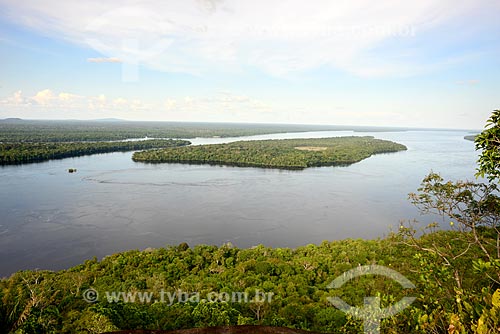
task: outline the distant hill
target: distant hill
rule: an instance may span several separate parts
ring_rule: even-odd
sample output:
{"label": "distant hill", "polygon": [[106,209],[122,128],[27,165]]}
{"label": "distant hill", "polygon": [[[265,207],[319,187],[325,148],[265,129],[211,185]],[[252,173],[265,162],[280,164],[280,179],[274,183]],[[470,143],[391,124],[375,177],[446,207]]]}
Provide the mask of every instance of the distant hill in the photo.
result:
{"label": "distant hill", "polygon": [[4,119],[0,119],[0,122],[7,123],[16,123],[23,122],[24,120],[20,118],[8,118]]}

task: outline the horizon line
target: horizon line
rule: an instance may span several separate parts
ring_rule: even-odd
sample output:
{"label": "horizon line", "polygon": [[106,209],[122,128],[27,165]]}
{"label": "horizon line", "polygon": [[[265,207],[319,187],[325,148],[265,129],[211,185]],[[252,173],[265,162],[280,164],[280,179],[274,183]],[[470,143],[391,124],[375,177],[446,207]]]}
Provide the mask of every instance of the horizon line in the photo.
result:
{"label": "horizon line", "polygon": [[[190,123],[197,124],[195,123],[218,124],[261,125],[280,125],[303,126],[345,127],[356,128],[384,128],[404,130],[440,130],[463,131],[468,131],[481,132],[483,129],[434,127],[394,126],[396,125],[361,125],[320,123],[322,124],[314,123],[294,123],[272,122],[246,122],[224,121],[214,121],[170,120],[135,120],[116,118],[83,119],[72,119],[74,118],[56,119],[22,118],[18,117],[7,117],[0,119],[0,122],[9,120],[32,121],[50,121],[55,122],[59,121],[92,122],[117,122],[157,123]],[[321,130],[324,131],[343,131],[341,130]]]}

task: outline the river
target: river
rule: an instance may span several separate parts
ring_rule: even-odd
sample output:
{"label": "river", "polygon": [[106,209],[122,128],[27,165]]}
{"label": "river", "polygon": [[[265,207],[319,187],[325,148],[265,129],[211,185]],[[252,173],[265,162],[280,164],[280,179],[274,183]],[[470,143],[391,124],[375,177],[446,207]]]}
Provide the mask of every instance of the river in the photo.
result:
{"label": "river", "polygon": [[[173,245],[186,242],[191,246],[198,244],[221,244],[230,242],[239,247],[249,247],[259,244],[276,247],[292,247],[329,240],[383,237],[403,219],[418,219],[423,222],[431,222],[435,217],[421,216],[407,200],[407,194],[416,190],[424,176],[432,170],[452,179],[473,179],[477,154],[474,149],[474,143],[463,139],[467,131],[442,131],[368,132],[334,131],[328,132],[289,133],[235,138],[198,138],[191,140],[195,145],[245,140],[289,138],[313,138],[352,135],[369,135],[402,143],[408,147],[407,151],[374,156],[347,167],[329,167],[311,168],[300,171],[199,165],[134,163],[131,159],[132,153],[111,153],[16,166],[0,166],[0,277],[21,269],[64,269],[94,257],[101,258],[106,255],[124,250]],[[77,168],[77,173],[69,174],[67,168]]]}

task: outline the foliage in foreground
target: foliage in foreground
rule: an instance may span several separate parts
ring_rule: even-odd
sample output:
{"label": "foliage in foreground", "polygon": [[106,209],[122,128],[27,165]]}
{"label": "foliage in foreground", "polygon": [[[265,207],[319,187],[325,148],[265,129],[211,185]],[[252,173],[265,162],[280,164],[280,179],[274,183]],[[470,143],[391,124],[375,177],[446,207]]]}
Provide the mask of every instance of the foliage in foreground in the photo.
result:
{"label": "foliage in foreground", "polygon": [[190,144],[190,141],[180,140],[170,140],[151,140],[135,141],[113,142],[81,142],[59,143],[0,143],[0,165],[15,164],[38,162],[54,159],[58,159],[103,153],[126,151],[141,150],[155,148],[177,147]]}
{"label": "foliage in foreground", "polygon": [[346,165],[358,162],[374,154],[394,152],[406,150],[406,146],[396,143],[367,136],[365,137],[342,137],[311,139],[296,139],[249,141],[242,141],[225,144],[205,145],[185,147],[176,149],[153,150],[144,152],[136,152],[133,156],[134,161],[149,162],[172,162],[217,164],[243,166],[275,168],[301,169],[316,166]]}
{"label": "foliage in foreground", "polygon": [[[115,329],[174,329],[223,325],[250,324],[286,326],[294,328],[343,333],[362,333],[362,323],[345,315],[330,304],[327,297],[338,296],[351,305],[362,306],[364,296],[380,296],[383,308],[398,301],[404,296],[417,296],[416,303],[398,315],[382,322],[383,333],[425,332],[434,325],[444,333],[450,324],[450,318],[461,305],[473,308],[474,315],[468,318],[467,326],[479,326],[479,320],[483,315],[498,312],[498,295],[491,295],[492,283],[488,277],[476,273],[473,261],[488,261],[479,250],[473,249],[454,262],[461,270],[461,290],[456,290],[452,269],[439,257],[421,252],[406,244],[404,235],[395,235],[381,240],[345,240],[305,246],[295,249],[258,246],[250,249],[238,249],[229,244],[219,247],[202,245],[191,248],[185,244],[174,247],[127,252],[108,256],[101,261],[91,260],[71,269],[57,272],[41,271],[21,271],[0,282],[0,333],[95,333]],[[340,289],[331,290],[327,287],[333,279],[350,269],[366,264],[378,264],[396,270],[416,284],[416,289],[404,290],[395,282],[379,276],[364,276],[351,281]],[[466,246],[458,231],[430,233],[418,241],[424,246],[443,245]],[[249,294],[249,302],[211,302],[206,299],[210,292],[222,293],[245,292]],[[96,303],[85,302],[82,295],[90,287],[100,294]],[[112,298],[111,292],[125,292],[135,297],[135,302],[124,302],[124,297]],[[260,293],[273,293],[271,302],[253,298]],[[153,296],[150,301],[140,299],[139,293],[150,292]],[[188,299],[195,291],[199,293],[200,299]],[[456,291],[461,291],[462,301],[456,300]],[[488,239],[489,232],[484,231],[483,236]],[[164,302],[160,302],[163,290]]]}
{"label": "foliage in foreground", "polygon": [[[477,176],[486,177],[488,182],[454,181],[446,181],[437,174],[431,173],[423,181],[417,193],[410,194],[410,199],[422,213],[434,213],[450,219],[450,228],[456,231],[456,236],[447,243],[443,243],[438,240],[432,240],[440,232],[436,232],[437,224],[431,224],[423,231],[424,237],[416,238],[416,230],[410,225],[401,225],[399,237],[403,243],[415,249],[421,264],[421,277],[432,283],[431,287],[442,293],[446,293],[451,303],[443,303],[442,299],[436,298],[433,303],[439,306],[431,310],[426,309],[421,318],[423,326],[428,332],[439,333],[446,329],[450,333],[500,333],[500,200],[498,186],[500,179],[500,111],[496,109],[488,120],[484,131],[475,137],[476,149],[481,151],[478,161]],[[472,255],[473,272],[480,278],[488,278],[489,285],[478,284],[476,288],[470,288],[463,283],[469,276],[463,260]],[[421,241],[429,238],[433,241],[427,244]],[[450,283],[445,285],[447,279]]]}
{"label": "foliage in foreground", "polygon": [[478,163],[477,175],[483,177],[487,176],[489,180],[498,182],[500,178],[500,110],[494,110],[487,122],[485,130],[475,138],[476,149],[481,151]]}

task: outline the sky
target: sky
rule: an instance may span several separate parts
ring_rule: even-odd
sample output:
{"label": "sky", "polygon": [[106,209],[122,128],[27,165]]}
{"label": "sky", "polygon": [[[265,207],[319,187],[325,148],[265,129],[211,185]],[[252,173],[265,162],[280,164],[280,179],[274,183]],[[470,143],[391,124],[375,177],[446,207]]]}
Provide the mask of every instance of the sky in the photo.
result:
{"label": "sky", "polygon": [[356,125],[481,129],[492,110],[500,108],[500,0],[425,0],[415,1],[393,0],[251,0],[150,0],[146,1],[90,0],[0,0],[0,118],[17,117],[31,119],[89,119],[116,118],[134,120],[275,123]]}

